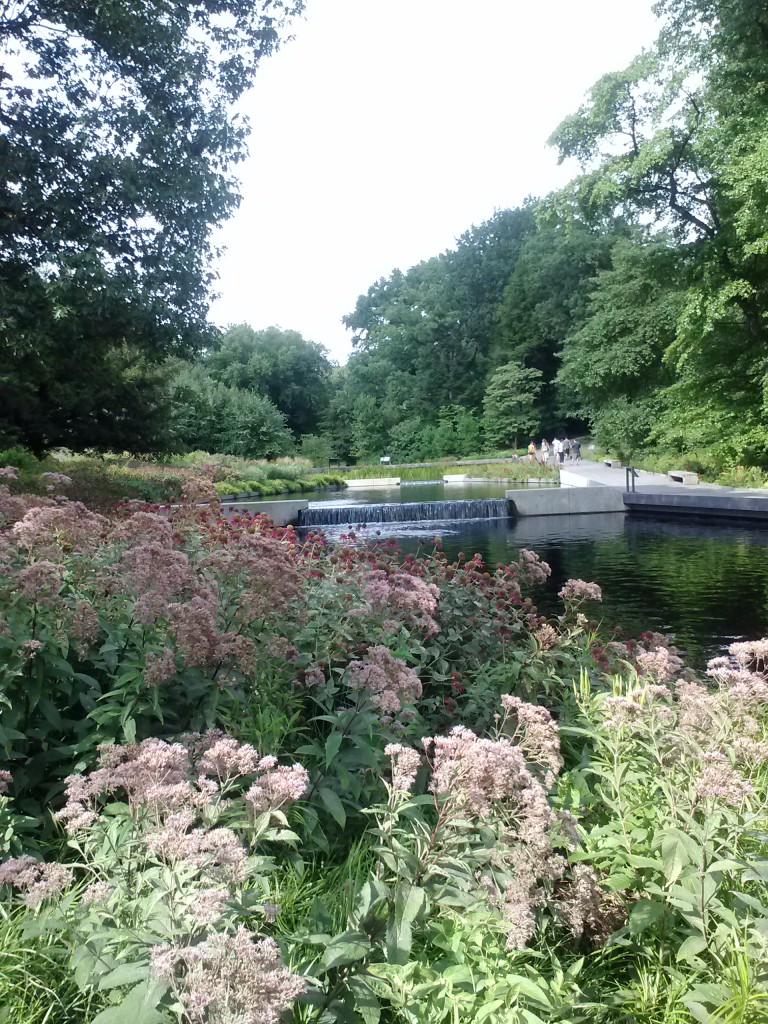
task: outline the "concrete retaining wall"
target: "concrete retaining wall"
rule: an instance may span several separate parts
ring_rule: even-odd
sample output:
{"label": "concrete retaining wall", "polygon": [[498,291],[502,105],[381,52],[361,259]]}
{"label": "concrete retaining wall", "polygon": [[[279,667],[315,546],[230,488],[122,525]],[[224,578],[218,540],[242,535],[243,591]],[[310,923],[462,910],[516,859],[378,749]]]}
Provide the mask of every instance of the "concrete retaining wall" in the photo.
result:
{"label": "concrete retaining wall", "polygon": [[525,490],[510,490],[505,493],[510,505],[512,514],[519,516],[541,516],[610,513],[625,513],[624,490],[617,487],[582,487],[540,488]]}
{"label": "concrete retaining wall", "polygon": [[275,501],[242,501],[222,503],[222,510],[225,515],[230,516],[237,512],[246,512],[250,514],[266,514],[277,526],[298,525],[299,511],[308,508],[308,500],[280,501]]}
{"label": "concrete retaining wall", "polygon": [[562,487],[603,487],[605,485],[598,481],[584,475],[561,469],[559,473],[560,479],[560,483]]}
{"label": "concrete retaining wall", "polygon": [[384,477],[380,478],[361,478],[347,479],[346,484],[348,488],[385,487],[393,487],[400,486],[401,478],[397,477]]}

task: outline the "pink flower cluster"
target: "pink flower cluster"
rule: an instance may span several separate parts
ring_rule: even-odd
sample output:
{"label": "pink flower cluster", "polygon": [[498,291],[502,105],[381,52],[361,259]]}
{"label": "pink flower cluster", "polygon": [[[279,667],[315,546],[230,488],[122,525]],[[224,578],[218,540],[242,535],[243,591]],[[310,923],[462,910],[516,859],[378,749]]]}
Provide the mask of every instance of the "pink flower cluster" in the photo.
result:
{"label": "pink flower cluster", "polygon": [[551,789],[564,763],[560,749],[559,733],[558,726],[546,708],[528,703],[513,695],[505,695],[501,697],[505,725],[507,716],[513,715],[518,723],[513,738],[526,756],[528,763],[543,769],[543,780],[546,787]]}
{"label": "pink flower cluster", "polygon": [[726,756],[720,750],[701,754],[701,772],[695,784],[695,791],[698,799],[714,799],[735,807],[739,806],[745,798],[754,792],[753,786],[736,770],[732,768]]}
{"label": "pink flower cluster", "polygon": [[242,846],[232,832],[219,829],[215,837],[192,829],[200,809],[217,804],[236,782],[253,782],[243,797],[252,812],[259,814],[278,809],[305,795],[309,775],[301,765],[279,766],[272,755],[261,757],[251,744],[240,743],[217,729],[204,734],[185,734],[176,744],[153,738],[125,746],[107,745],[100,747],[99,766],[88,774],[70,776],[67,780],[67,803],[56,815],[72,834],[88,828],[96,821],[103,799],[114,794],[124,794],[130,807],[137,811],[146,807],[155,822],[165,821],[163,833],[155,841],[156,851],[170,858],[194,859],[199,856],[212,857],[216,863],[235,863],[239,856],[231,851]]}
{"label": "pink flower cluster", "polygon": [[568,579],[557,595],[567,603],[572,604],[580,603],[585,600],[591,600],[602,601],[602,591],[598,584],[578,579]]}
{"label": "pink flower cluster", "polygon": [[385,610],[391,615],[422,630],[426,636],[434,635],[440,630],[435,618],[438,611],[438,603],[440,592],[438,586],[426,582],[418,576],[404,571],[374,570],[367,575],[363,591],[364,598],[375,611]]}
{"label": "pink flower cluster", "polygon": [[73,881],[73,872],[60,863],[44,863],[26,854],[21,857],[10,859],[0,864],[0,885],[9,885],[24,893],[24,902],[31,907],[37,907],[43,900],[55,897]]}
{"label": "pink flower cluster", "polygon": [[218,933],[195,945],[158,945],[151,950],[151,968],[154,976],[169,981],[189,1020],[195,1024],[278,1024],[282,1016],[306,987],[302,978],[289,972],[282,962],[277,944],[271,939],[256,940],[241,924],[233,934]]}
{"label": "pink flower cluster", "polygon": [[527,549],[520,548],[516,565],[516,574],[519,581],[524,585],[542,585],[551,575],[551,567],[534,552]]}
{"label": "pink flower cluster", "polygon": [[479,737],[465,726],[456,726],[444,737],[425,738],[422,742],[432,769],[431,790],[438,796],[448,797],[466,807],[469,812],[481,819],[502,808],[515,813],[519,820],[530,825],[536,820],[538,830],[552,823],[554,817],[548,806],[546,792],[527,766],[523,751],[509,740],[504,738],[495,741]]}
{"label": "pink flower cluster", "polygon": [[235,543],[215,551],[202,561],[203,567],[214,570],[217,579],[230,584],[237,589],[237,599],[233,610],[237,622],[249,624],[255,621],[271,622],[288,610],[301,595],[303,586],[302,579],[286,543],[278,539],[257,534],[245,534]]}
{"label": "pink flower cluster", "polygon": [[418,751],[400,744],[388,744],[385,748],[384,752],[391,760],[392,787],[396,790],[409,793],[415,782],[418,771],[421,765],[421,757]]}
{"label": "pink flower cluster", "polygon": [[19,471],[17,467],[8,465],[4,467],[0,467],[0,479],[5,479],[18,480],[18,475]]}
{"label": "pink flower cluster", "polygon": [[82,503],[66,501],[58,505],[31,508],[12,528],[12,536],[23,547],[45,554],[51,558],[59,557],[63,551],[92,552],[100,545],[108,532],[110,524],[106,518],[89,510]]}
{"label": "pink flower cluster", "polygon": [[417,673],[393,655],[386,646],[378,645],[369,648],[364,659],[350,662],[347,668],[348,685],[354,690],[364,691],[372,706],[392,715],[399,713],[405,705],[413,704],[421,695],[422,687]]}
{"label": "pink flower cluster", "polygon": [[683,661],[666,646],[658,646],[654,649],[638,651],[636,658],[639,671],[645,675],[650,676],[663,683],[670,682],[684,667]]}

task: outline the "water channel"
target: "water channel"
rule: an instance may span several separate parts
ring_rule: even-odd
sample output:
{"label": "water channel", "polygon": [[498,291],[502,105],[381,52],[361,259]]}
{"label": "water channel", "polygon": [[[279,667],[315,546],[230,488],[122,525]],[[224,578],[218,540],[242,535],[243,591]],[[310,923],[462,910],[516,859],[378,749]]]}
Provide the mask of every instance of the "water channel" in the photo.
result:
{"label": "water channel", "polygon": [[768,635],[768,529],[745,525],[615,514],[606,515],[430,520],[346,524],[361,506],[478,501],[501,498],[512,483],[490,481],[462,484],[414,483],[391,489],[371,488],[307,494],[311,509],[322,510],[326,525],[319,526],[333,539],[354,530],[358,537],[397,537],[403,552],[430,550],[438,534],[450,559],[462,551],[468,556],[479,552],[491,567],[514,559],[521,547],[534,550],[553,567],[548,584],[532,595],[542,611],[558,611],[557,590],[571,576],[600,583],[605,600],[594,610],[608,627],[620,627],[628,637],[651,628],[671,635],[693,665],[699,666],[734,640]]}

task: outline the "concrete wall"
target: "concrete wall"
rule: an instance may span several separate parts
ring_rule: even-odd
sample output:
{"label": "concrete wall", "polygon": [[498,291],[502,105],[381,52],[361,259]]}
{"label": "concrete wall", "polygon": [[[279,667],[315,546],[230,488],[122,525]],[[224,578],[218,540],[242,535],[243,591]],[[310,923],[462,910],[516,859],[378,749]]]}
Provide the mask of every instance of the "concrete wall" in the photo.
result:
{"label": "concrete wall", "polygon": [[242,501],[222,503],[222,512],[228,517],[237,512],[246,512],[250,514],[266,514],[277,526],[298,525],[299,511],[308,508],[308,501],[304,500],[260,501]]}
{"label": "concrete wall", "polygon": [[561,487],[601,487],[605,485],[599,481],[587,476],[583,473],[577,473],[561,469],[559,473]]}
{"label": "concrete wall", "polygon": [[383,477],[381,478],[362,478],[346,479],[347,488],[389,487],[400,486],[400,477]]}
{"label": "concrete wall", "polygon": [[512,513],[518,516],[541,516],[610,513],[625,513],[623,489],[616,487],[579,487],[545,488],[507,491],[506,496],[510,503]]}

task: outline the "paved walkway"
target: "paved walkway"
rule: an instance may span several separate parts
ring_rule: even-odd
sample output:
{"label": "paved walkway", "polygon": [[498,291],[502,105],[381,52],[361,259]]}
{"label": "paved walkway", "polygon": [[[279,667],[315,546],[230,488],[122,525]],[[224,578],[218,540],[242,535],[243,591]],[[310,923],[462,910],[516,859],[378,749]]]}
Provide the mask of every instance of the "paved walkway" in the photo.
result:
{"label": "paved walkway", "polygon": [[[578,463],[565,462],[561,468],[567,472],[602,485],[625,488],[626,479],[625,468],[611,468],[602,463],[583,459]],[[702,482],[692,485],[683,485],[670,479],[666,474],[657,473],[644,470],[636,470],[638,475],[635,482],[636,488],[670,488],[687,492],[691,490],[704,489],[726,492],[732,490],[716,484]]]}

